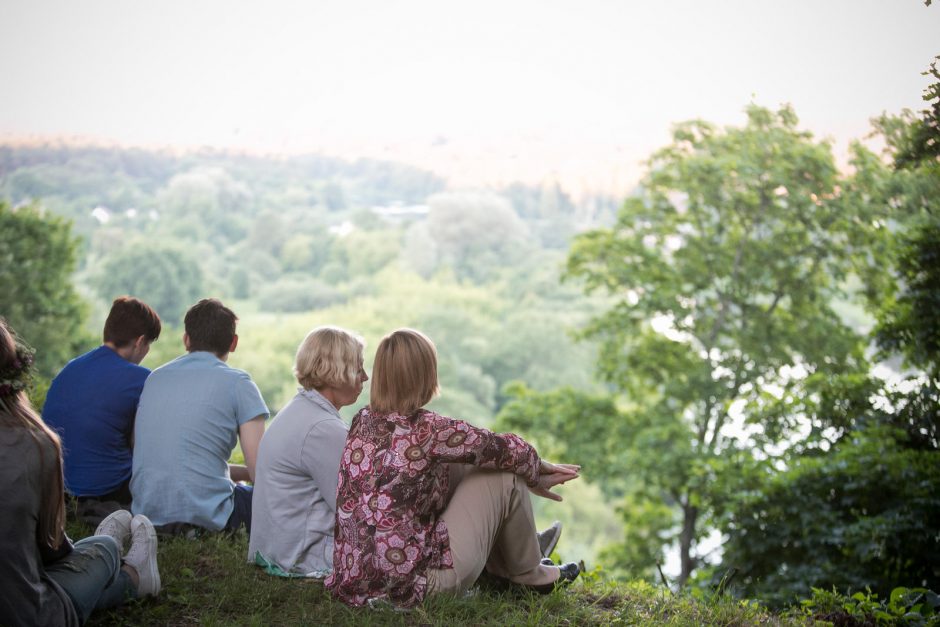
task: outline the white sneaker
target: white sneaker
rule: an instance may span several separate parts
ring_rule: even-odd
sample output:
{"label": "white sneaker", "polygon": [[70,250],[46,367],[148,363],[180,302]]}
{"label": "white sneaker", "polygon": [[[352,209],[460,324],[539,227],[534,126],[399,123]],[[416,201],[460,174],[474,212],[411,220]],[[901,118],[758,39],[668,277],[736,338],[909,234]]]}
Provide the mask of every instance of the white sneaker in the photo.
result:
{"label": "white sneaker", "polygon": [[147,517],[139,514],[133,517],[131,524],[131,546],[128,552],[124,557],[124,562],[134,568],[137,572],[139,581],[137,591],[138,597],[151,596],[157,595],[161,588],[160,576],[157,564],[157,537],[154,527]]}
{"label": "white sneaker", "polygon": [[120,547],[120,551],[123,553],[125,544],[131,533],[132,514],[126,510],[118,510],[105,517],[97,527],[94,535],[98,536],[102,535],[109,536],[115,539]]}

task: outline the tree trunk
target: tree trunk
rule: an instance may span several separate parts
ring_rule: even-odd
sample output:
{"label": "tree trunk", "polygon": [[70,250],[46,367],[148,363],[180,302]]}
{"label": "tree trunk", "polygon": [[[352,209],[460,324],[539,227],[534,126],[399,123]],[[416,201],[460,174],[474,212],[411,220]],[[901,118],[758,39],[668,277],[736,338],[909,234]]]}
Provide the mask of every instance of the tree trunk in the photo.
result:
{"label": "tree trunk", "polygon": [[683,518],[683,524],[680,536],[680,550],[681,570],[678,581],[679,589],[683,588],[695,567],[696,560],[691,556],[691,548],[695,535],[695,529],[698,511],[698,508],[690,505],[682,504]]}

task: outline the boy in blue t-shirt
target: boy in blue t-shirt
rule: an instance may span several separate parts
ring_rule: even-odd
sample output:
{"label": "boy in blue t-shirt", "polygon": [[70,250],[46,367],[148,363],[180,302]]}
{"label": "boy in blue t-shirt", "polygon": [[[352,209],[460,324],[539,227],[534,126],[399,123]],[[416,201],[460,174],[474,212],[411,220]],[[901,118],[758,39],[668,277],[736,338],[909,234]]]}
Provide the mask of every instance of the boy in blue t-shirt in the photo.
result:
{"label": "boy in blue t-shirt", "polygon": [[115,501],[127,507],[131,501],[129,486],[131,476],[134,420],[143,385],[150,371],[139,365],[161,332],[161,321],[156,312],[144,302],[130,296],[121,296],[114,301],[103,330],[103,345],[70,361],[53,380],[42,411],[43,420],[60,434],[63,449],[65,485],[67,492],[80,500]]}

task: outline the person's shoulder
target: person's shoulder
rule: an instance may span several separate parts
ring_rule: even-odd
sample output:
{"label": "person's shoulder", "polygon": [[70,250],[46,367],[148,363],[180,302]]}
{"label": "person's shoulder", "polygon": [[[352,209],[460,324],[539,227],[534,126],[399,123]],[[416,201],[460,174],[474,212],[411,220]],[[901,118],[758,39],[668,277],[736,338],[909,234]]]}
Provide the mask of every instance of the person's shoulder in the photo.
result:
{"label": "person's shoulder", "polygon": [[86,352],[69,360],[59,372],[54,379],[58,379],[66,377],[77,371],[82,370],[90,366],[101,354],[102,345],[98,347]]}
{"label": "person's shoulder", "polygon": [[196,351],[183,356],[178,359],[184,359],[188,367],[209,371],[218,375],[234,379],[244,379],[251,380],[251,376],[247,371],[234,367],[214,354],[203,351]]}
{"label": "person's shoulder", "polygon": [[145,388],[157,385],[164,381],[170,381],[174,379],[177,372],[187,368],[187,364],[186,359],[188,355],[184,354],[174,359],[159,366],[151,371],[148,371],[144,384]]}
{"label": "person's shoulder", "polygon": [[174,370],[183,367],[186,363],[186,361],[189,356],[188,354],[183,354],[170,361],[163,364],[154,369],[152,374],[161,373]]}
{"label": "person's shoulder", "polygon": [[454,422],[456,419],[440,414],[434,411],[423,408],[421,408],[415,412],[414,417],[415,421],[442,422]]}
{"label": "person's shoulder", "polygon": [[[289,400],[277,414],[276,419],[282,416],[287,420],[301,422],[312,427],[324,422],[343,422],[341,418],[327,408],[315,398],[302,390]],[[323,399],[324,403],[329,402]]]}
{"label": "person's shoulder", "polygon": [[247,380],[252,380],[251,375],[245,370],[233,367],[223,362],[222,366],[229,376],[240,379]]}
{"label": "person's shoulder", "polygon": [[115,362],[115,368],[123,373],[127,376],[133,379],[145,379],[152,371],[148,368],[119,357],[119,362]]}

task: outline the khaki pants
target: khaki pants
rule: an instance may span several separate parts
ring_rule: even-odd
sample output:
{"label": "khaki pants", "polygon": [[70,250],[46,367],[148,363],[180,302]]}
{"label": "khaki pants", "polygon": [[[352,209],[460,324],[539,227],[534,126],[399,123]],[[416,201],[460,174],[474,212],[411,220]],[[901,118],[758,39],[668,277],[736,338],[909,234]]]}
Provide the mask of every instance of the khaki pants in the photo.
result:
{"label": "khaki pants", "polygon": [[449,592],[460,595],[472,586],[485,567],[488,572],[521,584],[538,585],[554,581],[558,576],[557,567],[540,566],[540,553],[528,488],[522,478],[510,473],[484,470],[461,464],[450,464],[451,495],[447,507],[441,516],[448,529],[454,569],[432,569],[428,571],[428,592],[433,593]]}

